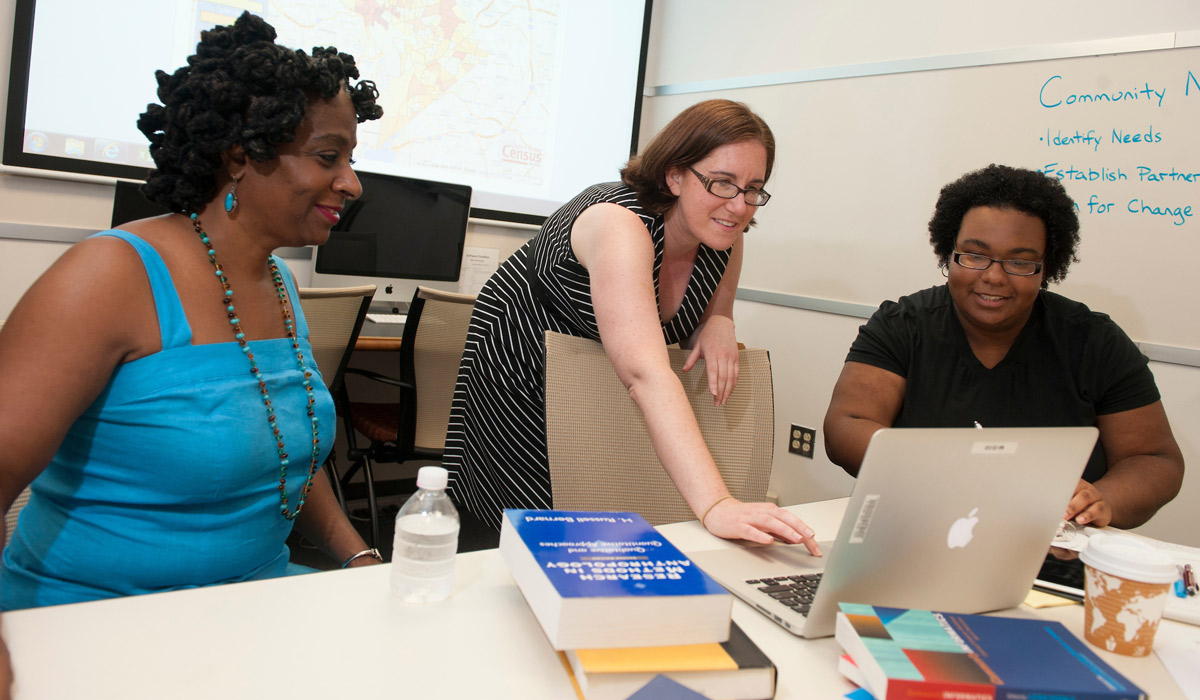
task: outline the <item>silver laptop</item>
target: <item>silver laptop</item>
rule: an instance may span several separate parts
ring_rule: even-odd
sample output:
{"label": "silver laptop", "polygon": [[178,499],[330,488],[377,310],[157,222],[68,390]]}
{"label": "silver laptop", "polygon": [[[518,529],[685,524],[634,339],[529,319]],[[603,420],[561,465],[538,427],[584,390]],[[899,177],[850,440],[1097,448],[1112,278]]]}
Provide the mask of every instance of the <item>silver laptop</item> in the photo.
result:
{"label": "silver laptop", "polygon": [[695,563],[733,593],[796,635],[812,638],[833,635],[838,601],[975,614],[1020,605],[1029,591],[1099,434],[1095,427],[1060,428],[898,428],[879,430],[871,439],[843,519],[832,546],[822,542],[824,557],[812,557],[802,545],[743,546],[688,554]]}

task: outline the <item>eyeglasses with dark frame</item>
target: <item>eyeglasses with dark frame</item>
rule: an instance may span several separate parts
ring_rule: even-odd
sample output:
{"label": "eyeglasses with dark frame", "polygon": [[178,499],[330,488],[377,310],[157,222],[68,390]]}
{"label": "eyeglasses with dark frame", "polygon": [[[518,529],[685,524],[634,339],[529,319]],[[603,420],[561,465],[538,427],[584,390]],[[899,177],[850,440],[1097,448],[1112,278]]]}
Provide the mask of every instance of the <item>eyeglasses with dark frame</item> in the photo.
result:
{"label": "eyeglasses with dark frame", "polygon": [[727,180],[712,180],[689,166],[688,168],[699,180],[703,184],[706,191],[723,199],[732,199],[741,194],[746,204],[757,207],[765,205],[772,196],[761,188],[742,188]]}
{"label": "eyeglasses with dark frame", "polygon": [[1037,274],[1042,270],[1043,262],[1014,259],[1002,260],[975,253],[963,253],[955,250],[952,256],[952,261],[964,268],[979,271],[986,270],[994,263],[1000,263],[1006,273],[1019,276],[1029,276]]}

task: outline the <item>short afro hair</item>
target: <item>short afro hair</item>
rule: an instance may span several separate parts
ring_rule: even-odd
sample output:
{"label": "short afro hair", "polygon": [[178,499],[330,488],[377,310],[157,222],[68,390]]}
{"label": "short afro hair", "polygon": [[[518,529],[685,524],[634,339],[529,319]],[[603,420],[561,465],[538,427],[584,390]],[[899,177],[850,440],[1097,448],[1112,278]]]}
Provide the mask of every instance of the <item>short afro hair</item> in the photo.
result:
{"label": "short afro hair", "polygon": [[1078,261],[1076,254],[1080,240],[1078,219],[1074,203],[1060,182],[1037,171],[992,164],[985,168],[970,172],[942,188],[932,217],[929,222],[930,240],[939,263],[944,266],[949,264],[963,218],[970,209],[982,206],[1019,211],[1041,219],[1046,230],[1046,246],[1044,258],[1042,287],[1046,288],[1050,282],[1062,282],[1072,261]]}
{"label": "short afro hair", "polygon": [[244,11],[234,24],[203,31],[194,55],[172,75],[157,70],[157,96],[162,104],[149,104],[137,123],[150,142],[150,154],[156,166],[141,189],[144,196],[177,212],[195,211],[211,200],[217,185],[216,174],[222,165],[222,153],[239,144],[251,159],[262,162],[277,158],[277,145],[293,141],[312,98],[332,99],[342,89],[350,94],[359,123],[382,116],[382,108],[376,104],[378,93],[372,81],[349,82],[360,75],[353,57],[332,47],[314,47],[311,55],[275,44],[276,30],[261,18]]}

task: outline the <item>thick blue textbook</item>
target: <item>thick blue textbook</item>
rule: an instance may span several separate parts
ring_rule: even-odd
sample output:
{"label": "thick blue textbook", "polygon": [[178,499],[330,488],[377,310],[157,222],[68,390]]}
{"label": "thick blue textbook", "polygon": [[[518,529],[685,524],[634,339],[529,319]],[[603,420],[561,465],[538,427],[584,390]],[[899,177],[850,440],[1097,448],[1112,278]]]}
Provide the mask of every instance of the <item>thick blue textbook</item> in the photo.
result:
{"label": "thick blue textbook", "polygon": [[555,649],[631,647],[723,642],[728,639],[733,597],[636,513],[517,510],[505,510],[499,549],[517,584]]}
{"label": "thick blue textbook", "polygon": [[880,700],[919,698],[923,700],[1142,700],[1146,693],[1098,657],[1087,645],[1058,622],[840,603],[835,637],[860,670],[870,692]]}

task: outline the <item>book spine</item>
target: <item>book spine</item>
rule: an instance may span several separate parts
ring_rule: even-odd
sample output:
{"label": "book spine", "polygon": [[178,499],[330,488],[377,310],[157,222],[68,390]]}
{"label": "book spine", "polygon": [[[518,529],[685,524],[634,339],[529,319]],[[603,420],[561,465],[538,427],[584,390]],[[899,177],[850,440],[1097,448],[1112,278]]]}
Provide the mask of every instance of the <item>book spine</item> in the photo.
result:
{"label": "book spine", "polygon": [[[915,680],[892,679],[887,682],[886,700],[996,700],[997,693],[995,688],[976,684],[944,683]],[[1065,700],[1059,697],[1054,700]]]}
{"label": "book spine", "polygon": [[1046,690],[1035,687],[1021,687],[999,686],[996,693],[996,700],[1037,700],[1042,699],[1051,700],[1146,700],[1147,696],[1136,689],[1087,692],[1080,693],[1061,690]]}

